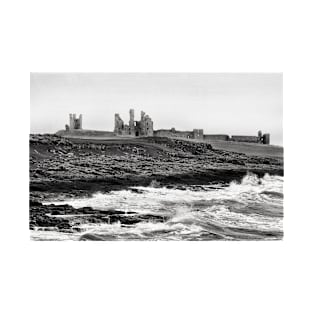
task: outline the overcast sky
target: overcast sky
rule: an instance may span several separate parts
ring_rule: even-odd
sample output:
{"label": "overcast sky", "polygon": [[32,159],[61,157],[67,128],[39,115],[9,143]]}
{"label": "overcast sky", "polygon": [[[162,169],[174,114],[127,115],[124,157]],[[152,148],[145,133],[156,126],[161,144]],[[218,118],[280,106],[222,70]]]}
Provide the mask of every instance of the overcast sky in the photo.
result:
{"label": "overcast sky", "polygon": [[123,120],[128,123],[129,119],[129,108],[135,109],[135,120],[140,120],[140,110],[145,111],[154,120],[154,129],[174,127],[179,130],[191,130],[195,128],[203,128],[205,133],[212,134],[247,135],[256,135],[258,130],[271,133],[271,143],[281,145],[283,141],[282,119],[283,115],[282,80],[282,74],[245,73],[225,73],[221,74],[209,73],[91,73],[31,73],[30,82],[31,133],[53,133],[65,127],[69,123],[68,118],[69,113],[83,114],[83,129],[113,130],[114,124],[114,113],[119,113]]}

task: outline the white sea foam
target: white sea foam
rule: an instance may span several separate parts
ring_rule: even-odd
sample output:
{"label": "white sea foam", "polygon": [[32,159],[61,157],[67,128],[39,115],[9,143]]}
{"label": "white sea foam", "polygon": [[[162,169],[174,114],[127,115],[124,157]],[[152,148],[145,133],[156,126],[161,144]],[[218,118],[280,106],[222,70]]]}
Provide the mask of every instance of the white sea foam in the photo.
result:
{"label": "white sea foam", "polygon": [[89,198],[79,198],[52,202],[56,204],[66,203],[76,208],[89,206],[99,210],[116,210],[128,212],[135,212],[141,215],[148,214],[165,216],[165,221],[156,223],[145,221],[132,225],[127,226],[119,224],[81,225],[81,229],[88,233],[95,233],[108,240],[119,239],[163,239],[168,240],[185,238],[196,240],[199,236],[207,234],[218,234],[225,237],[234,236],[230,231],[241,231],[246,228],[248,234],[253,233],[256,238],[262,238],[263,231],[281,235],[283,227],[282,221],[283,201],[283,177],[266,175],[262,179],[252,174],[247,174],[240,183],[233,182],[225,187],[213,189],[210,185],[199,188],[188,187],[184,190],[149,187],[134,187],[135,191],[129,190],[114,191],[107,193],[97,193]]}

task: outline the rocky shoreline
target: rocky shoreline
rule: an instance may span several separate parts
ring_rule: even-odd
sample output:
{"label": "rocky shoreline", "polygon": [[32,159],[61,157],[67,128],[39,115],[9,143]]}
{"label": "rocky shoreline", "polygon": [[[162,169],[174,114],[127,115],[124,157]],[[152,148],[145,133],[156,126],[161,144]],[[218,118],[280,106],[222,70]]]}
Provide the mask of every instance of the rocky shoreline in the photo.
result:
{"label": "rocky shoreline", "polygon": [[150,137],[134,140],[109,141],[71,140],[54,135],[30,135],[30,230],[51,230],[70,233],[82,231],[81,225],[87,224],[118,223],[127,226],[147,220],[151,221],[164,221],[164,216],[144,215],[116,210],[100,211],[90,207],[76,208],[66,205],[42,204],[46,201],[75,197],[87,197],[96,192],[108,192],[114,190],[127,189],[134,186],[148,186],[172,188],[177,189],[192,185],[227,184],[234,180],[240,181],[249,171],[261,177],[266,173],[274,175],[283,175],[283,159],[249,156],[245,154],[213,149],[209,143],[198,143],[175,139]]}
{"label": "rocky shoreline", "polygon": [[124,189],[131,186],[149,186],[153,180],[162,186],[171,185],[185,185],[219,183],[228,183],[234,180],[240,180],[248,171],[262,176],[266,173],[276,175],[283,175],[283,160],[265,157],[255,157],[233,152],[212,149],[211,144],[201,143],[193,143],[181,140],[164,138],[148,138],[131,142],[116,142],[112,141],[96,143],[71,141],[54,135],[30,135],[30,199],[38,201],[53,197],[54,194],[81,195],[89,195],[97,191],[107,192],[113,190]]}
{"label": "rocky shoreline", "polygon": [[107,224],[120,223],[124,225],[132,225],[144,221],[161,222],[165,221],[163,216],[147,214],[137,214],[134,212],[129,211],[127,212],[119,210],[109,210],[105,211],[101,210],[97,210],[90,207],[84,207],[76,209],[69,205],[59,205],[49,204],[45,205],[41,203],[33,201],[30,201],[30,223],[29,225],[31,230],[53,230],[70,233],[83,231],[81,225],[90,224]]}

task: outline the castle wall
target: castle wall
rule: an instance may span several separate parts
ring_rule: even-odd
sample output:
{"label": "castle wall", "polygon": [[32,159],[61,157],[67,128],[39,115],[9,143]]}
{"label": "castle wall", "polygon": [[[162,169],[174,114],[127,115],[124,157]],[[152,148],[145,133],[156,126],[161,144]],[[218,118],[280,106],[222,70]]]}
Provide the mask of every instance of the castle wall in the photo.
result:
{"label": "castle wall", "polygon": [[206,140],[219,140],[228,141],[230,139],[229,135],[223,134],[204,134],[203,139]]}
{"label": "castle wall", "polygon": [[182,138],[193,139],[194,134],[193,133],[192,131],[176,131],[175,136],[175,137]]}
{"label": "castle wall", "polygon": [[154,132],[154,136],[159,137],[171,137],[171,134],[169,130],[155,130]]}
{"label": "castle wall", "polygon": [[96,137],[103,138],[112,137],[116,137],[116,135],[114,132],[110,131],[103,131],[89,130],[77,129],[73,129],[75,130],[67,131],[62,130],[57,132],[58,135],[72,137]]}
{"label": "castle wall", "polygon": [[162,129],[154,131],[154,136],[160,137],[164,137],[181,138],[192,139],[194,135],[195,134],[191,131],[178,131],[173,128],[171,129]]}
{"label": "castle wall", "polygon": [[260,142],[260,138],[257,136],[232,136],[231,139],[232,141],[241,142],[260,143],[258,142]]}
{"label": "castle wall", "polygon": [[261,131],[258,131],[258,136],[231,136],[220,134],[214,135],[216,134],[206,134],[203,136],[204,140],[218,140],[229,141],[244,142],[253,143],[270,144],[270,134],[264,134],[263,136]]}

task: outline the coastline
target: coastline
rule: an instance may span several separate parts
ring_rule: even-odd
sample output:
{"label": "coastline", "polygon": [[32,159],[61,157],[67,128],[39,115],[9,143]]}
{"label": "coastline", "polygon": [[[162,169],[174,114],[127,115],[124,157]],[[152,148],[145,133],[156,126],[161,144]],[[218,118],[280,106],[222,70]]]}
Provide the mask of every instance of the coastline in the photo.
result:
{"label": "coastline", "polygon": [[124,189],[135,186],[148,186],[153,183],[161,186],[176,185],[203,185],[220,183],[228,184],[232,181],[239,181],[249,172],[261,177],[266,174],[284,176],[283,157],[271,157],[253,156],[237,152],[215,149],[209,143],[185,141],[177,139],[161,138],[143,138],[139,140],[93,140],[76,139],[72,140],[54,135],[31,135],[30,140],[30,199],[38,201],[53,197],[53,195],[64,194],[75,196],[87,196],[97,192],[105,192]]}
{"label": "coastline", "polygon": [[[117,223],[127,228],[144,222],[165,223],[167,218],[158,214],[139,214],[135,212],[126,212],[120,209],[118,205],[113,209],[98,210],[90,206],[76,208],[61,201],[72,199],[91,198],[97,193],[109,193],[113,191],[129,190],[132,194],[139,192],[135,187],[163,187],[176,190],[193,190],[200,191],[207,188],[214,189],[226,188],[234,181],[240,183],[243,178],[250,174],[255,175],[261,180],[265,174],[283,176],[284,172],[283,163],[283,158],[268,157],[248,155],[244,153],[215,149],[210,143],[185,141],[177,139],[161,138],[145,138],[138,140],[93,141],[88,139],[78,139],[72,140],[54,135],[31,135],[30,142],[30,218],[29,225],[32,232],[37,231],[49,234],[56,232],[62,233],[65,238],[78,238],[82,231],[82,225],[93,225]],[[281,234],[261,232],[253,234],[238,234],[240,239],[275,238],[281,238]],[[220,238],[211,234],[206,240]]]}
{"label": "coastline", "polygon": [[31,199],[40,199],[39,193],[42,195],[42,200],[50,199],[55,197],[59,194],[70,196],[90,196],[94,193],[99,192],[107,192],[121,190],[141,186],[145,187],[153,185],[159,187],[168,187],[175,186],[175,188],[179,188],[182,186],[195,185],[228,184],[233,181],[240,182],[244,176],[250,173],[256,175],[260,178],[266,174],[273,175],[284,176],[284,169],[212,169],[202,173],[192,173],[192,172],[173,175],[160,175],[140,176],[130,177],[127,175],[123,177],[100,178],[96,178],[81,180],[55,181],[49,182],[34,182],[30,184],[30,191]]}

